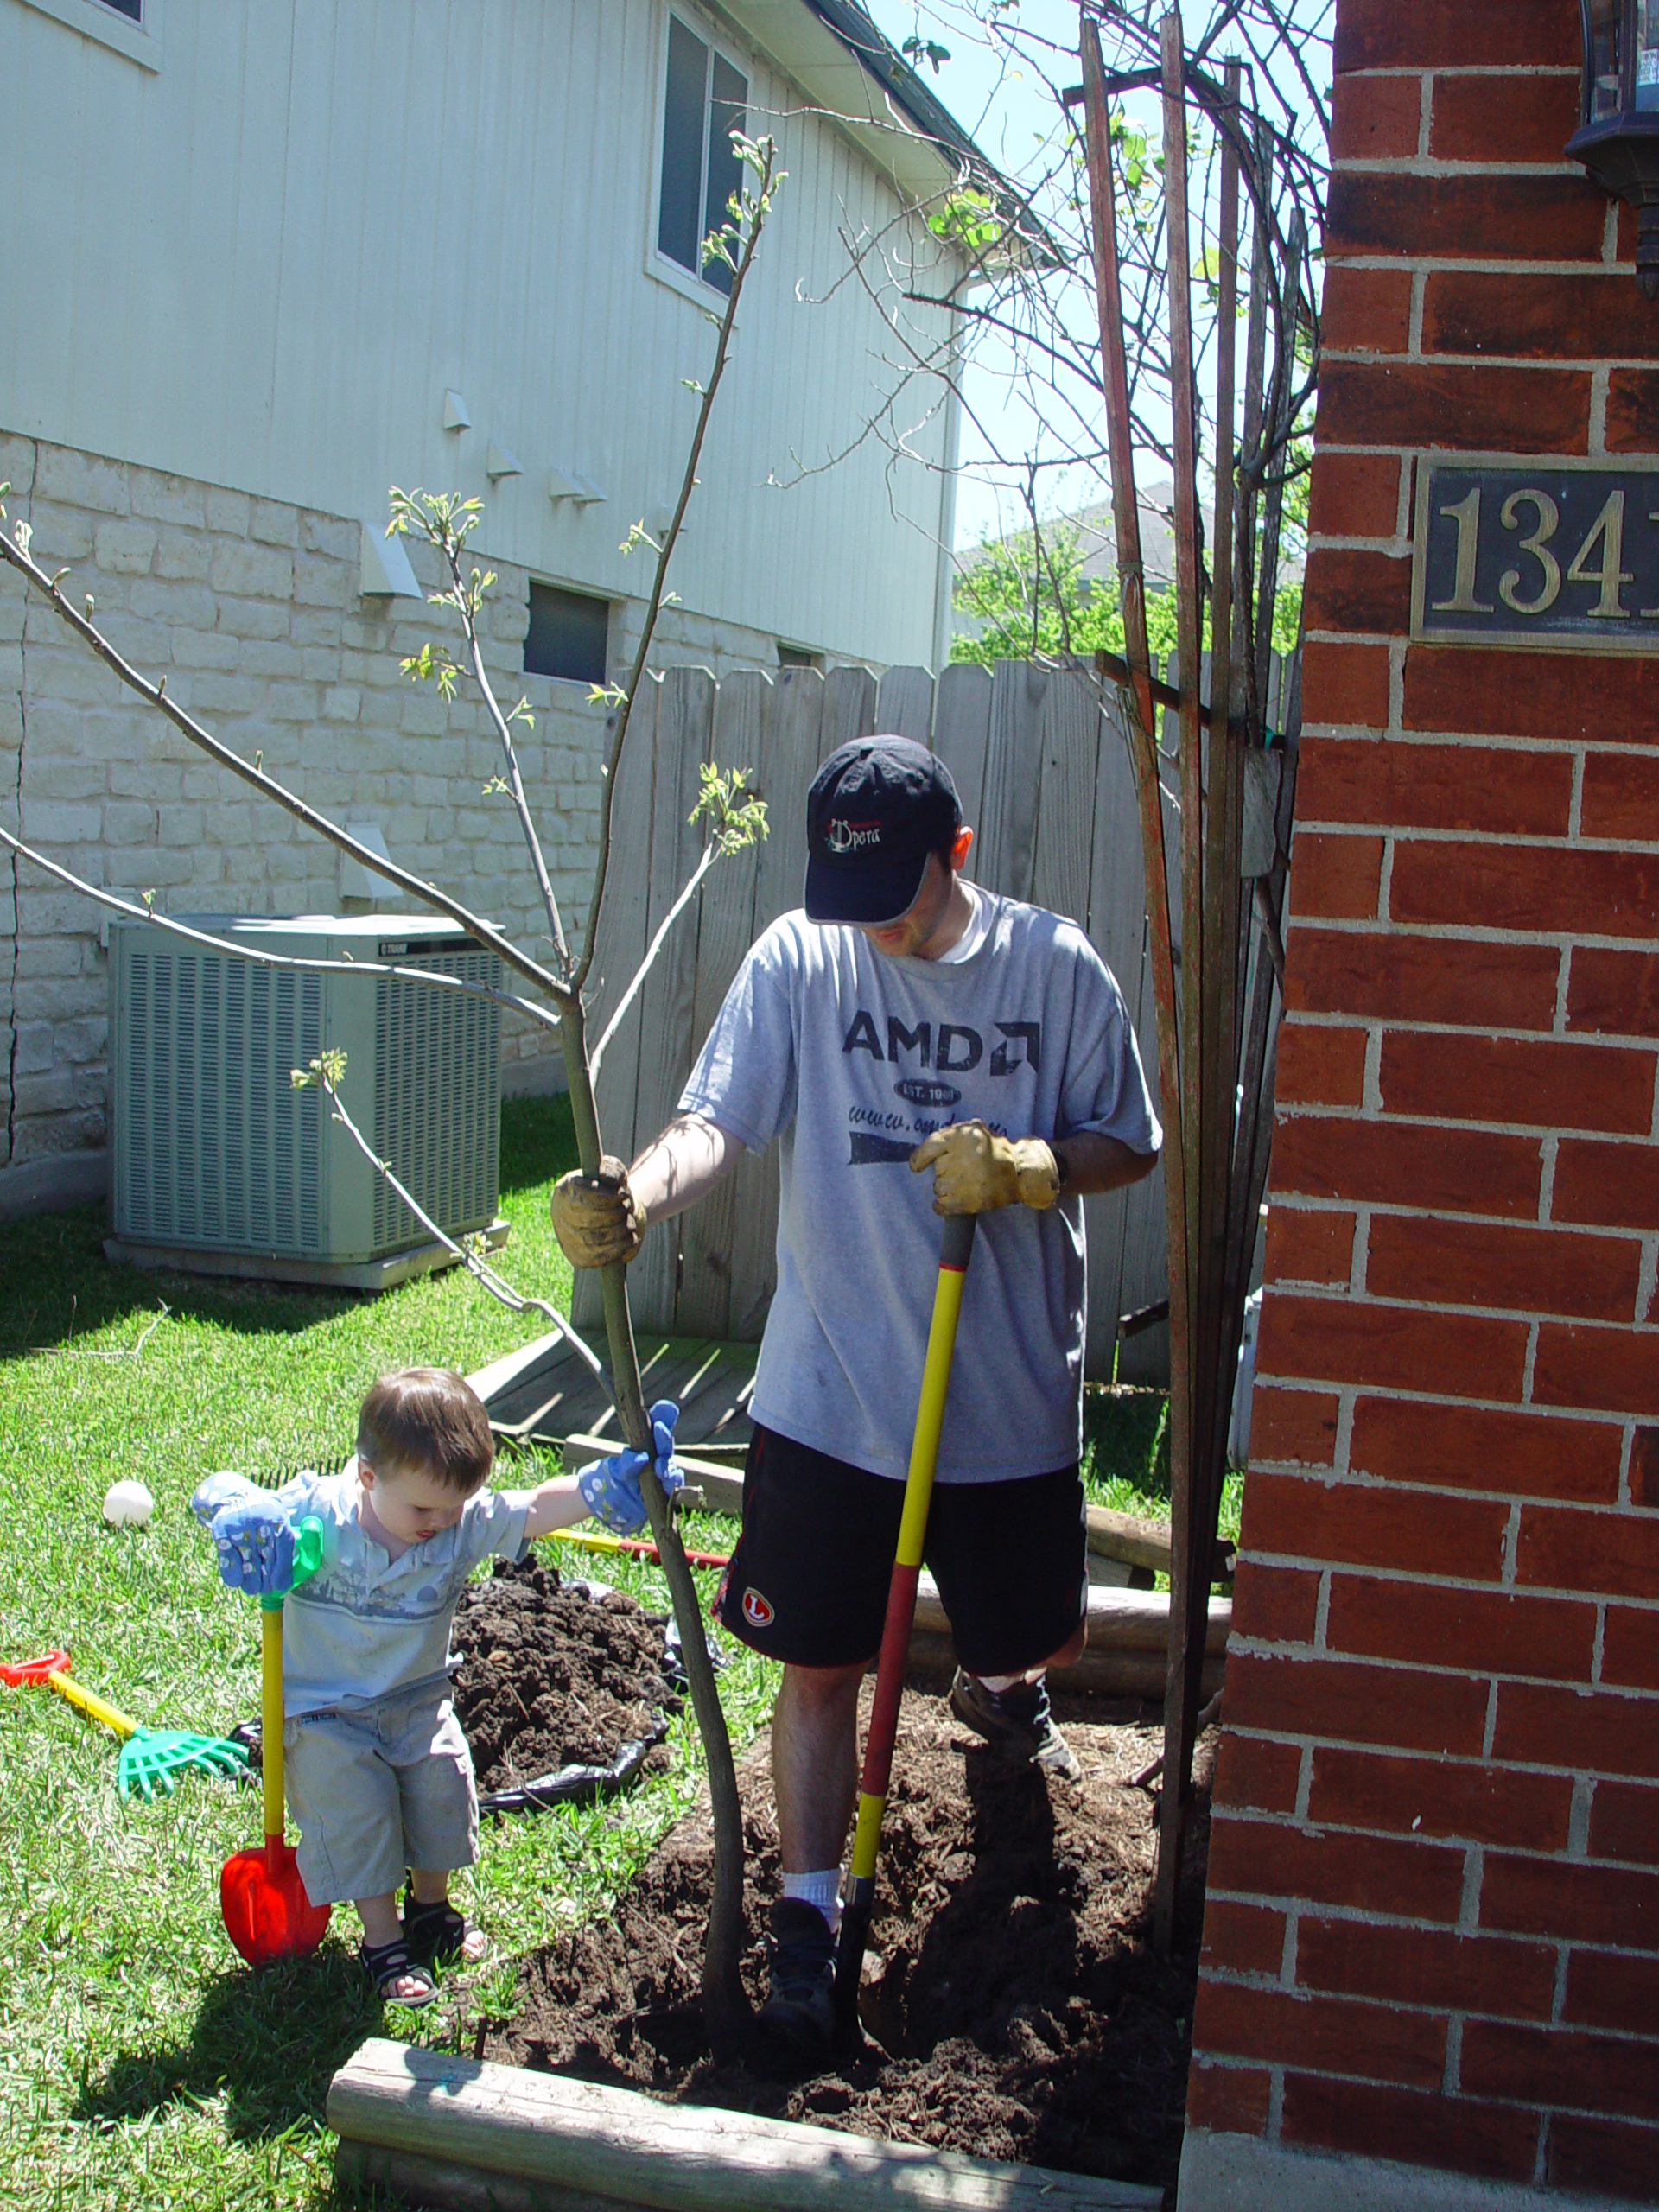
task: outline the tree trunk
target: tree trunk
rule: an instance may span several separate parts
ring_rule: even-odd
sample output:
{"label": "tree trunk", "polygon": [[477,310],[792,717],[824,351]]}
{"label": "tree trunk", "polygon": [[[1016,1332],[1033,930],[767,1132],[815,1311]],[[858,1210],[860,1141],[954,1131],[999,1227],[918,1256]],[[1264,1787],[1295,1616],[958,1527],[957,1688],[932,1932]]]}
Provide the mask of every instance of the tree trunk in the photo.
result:
{"label": "tree trunk", "polygon": [[[678,1625],[693,1707],[707,1759],[715,1846],[715,1880],[704,1955],[703,1995],[710,2043],[717,2058],[732,2050],[750,2016],[740,1971],[742,1925],[744,1843],[734,1758],[707,1643],[699,1596],[666,1497],[649,1465],[641,1476],[642,1491]],[[601,1270],[602,1301],[618,1414],[629,1446],[652,1456],[653,1439],[642,1392],[623,1264]],[[563,1008],[561,1037],[582,1171],[588,1177],[597,1174],[602,1154],[594,1093],[588,1058],[584,1008],[574,1001]]]}

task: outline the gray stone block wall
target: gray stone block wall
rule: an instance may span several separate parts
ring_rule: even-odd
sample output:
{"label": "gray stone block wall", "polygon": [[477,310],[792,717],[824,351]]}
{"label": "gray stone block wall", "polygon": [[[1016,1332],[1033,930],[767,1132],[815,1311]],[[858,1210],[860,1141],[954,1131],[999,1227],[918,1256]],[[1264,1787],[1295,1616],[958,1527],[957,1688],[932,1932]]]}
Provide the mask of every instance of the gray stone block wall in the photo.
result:
{"label": "gray stone block wall", "polygon": [[[471,683],[452,703],[405,677],[398,663],[429,637],[459,637],[452,616],[412,600],[361,596],[359,524],[0,432],[0,475],[10,518],[31,523],[35,552],[49,569],[67,565],[113,644],[217,736],[334,818],[374,821],[392,858],[532,944],[544,931],[510,801],[482,788],[501,768],[500,753]],[[157,912],[316,912],[341,910],[336,850],[219,769],[126,688],[8,570],[0,573],[0,822],[85,880],[133,896],[153,892]],[[109,967],[96,906],[9,856],[0,859],[0,1173],[105,1144]],[[526,694],[537,722],[520,747],[523,772],[568,931],[579,937],[591,882],[600,804],[604,715],[580,686],[522,674],[528,574],[490,558],[499,576],[488,615],[488,663],[505,707]],[[731,667],[774,664],[776,641],[675,607],[664,614],[656,660]],[[643,609],[625,601],[613,619],[613,677],[622,675]],[[509,1063],[545,1052],[544,1040],[508,1016],[503,1052]],[[418,576],[431,584],[437,569],[426,548],[409,546]]]}

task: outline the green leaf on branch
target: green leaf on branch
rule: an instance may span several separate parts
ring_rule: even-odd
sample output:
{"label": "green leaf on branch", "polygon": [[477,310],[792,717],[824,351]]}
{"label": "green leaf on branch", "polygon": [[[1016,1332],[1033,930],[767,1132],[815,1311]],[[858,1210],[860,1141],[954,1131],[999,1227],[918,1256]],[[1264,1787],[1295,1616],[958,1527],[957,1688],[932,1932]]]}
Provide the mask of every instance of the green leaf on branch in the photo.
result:
{"label": "green leaf on branch", "polygon": [[400,659],[400,669],[416,683],[435,679],[442,699],[451,701],[455,697],[461,667],[446,646],[426,641],[416,654]]}
{"label": "green leaf on branch", "polygon": [[978,188],[964,186],[947,194],[937,207],[929,211],[925,218],[929,230],[944,243],[955,245],[975,256],[981,254],[1000,244],[1007,228],[999,213],[994,195]]}
{"label": "green leaf on branch", "polygon": [[950,58],[950,49],[934,40],[923,38],[918,33],[902,41],[900,48],[901,52],[918,69],[924,60],[930,63],[936,74]]}
{"label": "green leaf on branch", "polygon": [[710,841],[722,855],[731,855],[766,837],[769,834],[766,803],[748,792],[753,770],[737,767],[727,772],[707,762],[698,765],[700,794],[687,820],[691,824],[706,817]]}
{"label": "green leaf on branch", "polygon": [[332,1091],[338,1089],[343,1081],[347,1064],[347,1055],[344,1050],[326,1049],[304,1069],[294,1068],[290,1070],[290,1085],[293,1090],[301,1090],[321,1086]]}

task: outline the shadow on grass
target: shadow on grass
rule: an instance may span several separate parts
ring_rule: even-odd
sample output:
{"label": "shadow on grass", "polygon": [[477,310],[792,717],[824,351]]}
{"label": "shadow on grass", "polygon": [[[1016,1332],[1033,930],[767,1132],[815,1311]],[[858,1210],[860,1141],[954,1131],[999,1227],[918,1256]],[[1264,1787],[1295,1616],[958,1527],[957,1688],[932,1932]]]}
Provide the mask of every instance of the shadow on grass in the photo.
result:
{"label": "shadow on grass", "polygon": [[111,1264],[101,1249],[109,1228],[104,1207],[93,1206],[7,1224],[0,1237],[0,1360],[19,1357],[32,1351],[62,1346],[80,1337],[130,1316],[137,1338],[143,1316],[153,1317],[163,1301],[175,1317],[252,1333],[297,1333],[334,1317],[355,1301],[358,1294],[238,1280],[197,1277]]}
{"label": "shadow on grass", "polygon": [[253,1972],[240,1968],[220,1973],[207,1983],[187,2042],[157,2041],[118,2053],[100,2078],[86,2082],[72,2111],[77,2121],[110,2124],[140,2120],[175,2107],[226,2098],[226,2133],[232,2140],[270,2140],[301,2125],[321,2126],[329,2081],[360,2042],[383,2028],[382,2009],[353,1954],[332,1942],[315,1955]]}
{"label": "shadow on grass", "polygon": [[[105,1207],[97,1205],[8,1223],[0,1234],[0,1361],[22,1357],[32,1350],[62,1347],[75,1338],[130,1317],[135,1339],[163,1301],[175,1317],[247,1333],[294,1335],[334,1318],[371,1294],[144,1270],[109,1262],[102,1249],[109,1227]],[[555,1096],[508,1100],[502,1104],[499,1186],[505,1194],[543,1186],[578,1162],[569,1098]]]}
{"label": "shadow on grass", "polygon": [[580,1164],[569,1096],[560,1094],[510,1099],[503,1103],[500,1124],[499,1185],[504,1194],[544,1185]]}

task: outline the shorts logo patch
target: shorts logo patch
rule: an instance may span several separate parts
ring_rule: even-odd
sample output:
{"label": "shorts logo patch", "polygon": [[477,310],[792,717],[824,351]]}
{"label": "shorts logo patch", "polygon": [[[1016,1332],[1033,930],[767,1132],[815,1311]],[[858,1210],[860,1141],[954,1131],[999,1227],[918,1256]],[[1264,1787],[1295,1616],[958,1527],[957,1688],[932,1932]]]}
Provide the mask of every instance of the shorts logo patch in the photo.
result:
{"label": "shorts logo patch", "polygon": [[770,1625],[774,1618],[774,1609],[771,1602],[755,1588],[751,1586],[745,1589],[741,1602],[741,1609],[745,1619],[752,1627],[763,1628]]}

